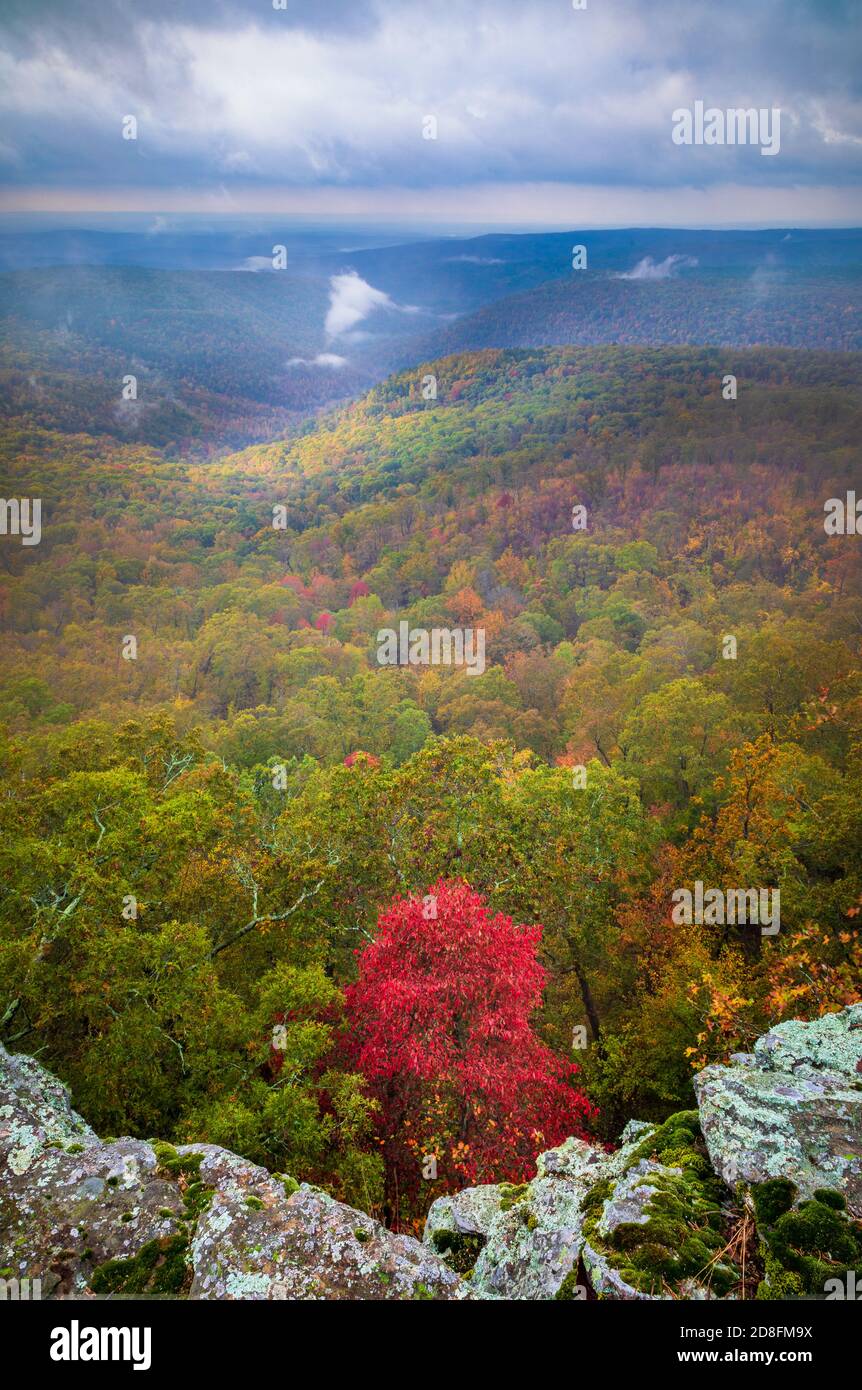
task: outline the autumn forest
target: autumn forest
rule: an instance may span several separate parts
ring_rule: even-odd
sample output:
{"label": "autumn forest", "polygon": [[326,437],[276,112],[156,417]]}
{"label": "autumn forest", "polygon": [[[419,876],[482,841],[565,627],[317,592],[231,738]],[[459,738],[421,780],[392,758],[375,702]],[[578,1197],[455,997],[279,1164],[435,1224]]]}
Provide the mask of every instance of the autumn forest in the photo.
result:
{"label": "autumn forest", "polygon": [[[418,364],[272,440],[210,455],[82,427],[61,383],[43,378],[50,423],[30,407],[6,418],[2,439],[5,495],[42,499],[41,543],[2,540],[0,1017],[5,1044],[35,1053],[71,1086],[79,1108],[100,1131],[222,1144],[272,1170],[296,1175],[403,1230],[418,1230],[433,1198],[473,1182],[525,1180],[538,1153],[574,1133],[611,1141],[631,1115],[656,1121],[691,1105],[693,1070],[738,1051],[782,1018],[815,1018],[861,998],[862,563],[856,534],[828,534],[823,506],[852,492],[862,379],[855,354],[763,348],[591,346],[476,350]],[[767,936],[732,922],[675,922],[672,894],[695,883],[780,889],[780,932]],[[405,621],[413,627],[484,630],[486,669],[378,664],[378,633]]]}

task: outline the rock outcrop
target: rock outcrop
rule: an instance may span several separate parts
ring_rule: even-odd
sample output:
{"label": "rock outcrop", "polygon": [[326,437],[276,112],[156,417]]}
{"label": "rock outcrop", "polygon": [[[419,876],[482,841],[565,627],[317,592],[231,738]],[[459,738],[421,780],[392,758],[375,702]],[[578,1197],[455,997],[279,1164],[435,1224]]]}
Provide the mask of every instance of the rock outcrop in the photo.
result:
{"label": "rock outcrop", "polygon": [[42,1297],[130,1296],[175,1296],[205,1299],[454,1299],[474,1296],[469,1286],[440,1257],[416,1240],[389,1232],[379,1223],[307,1185],[266,1171],[223,1149],[208,1144],[177,1146],[128,1138],[103,1142],[73,1110],[66,1089],[30,1057],[10,1055],[0,1046],[0,1277],[41,1279]]}
{"label": "rock outcrop", "polygon": [[574,1138],[539,1157],[536,1176],[524,1185],[485,1185],[440,1198],[429,1211],[422,1243],[395,1233],[315,1188],[269,1171],[209,1144],[177,1146],[128,1138],[103,1142],[71,1107],[67,1090],[32,1058],[0,1052],[0,1278],[41,1278],[43,1297],[176,1296],[197,1299],[688,1299],[822,1297],[827,1284],[862,1266],[862,1004],[811,1022],[779,1024],[728,1065],[707,1067],[694,1081],[699,1110],[679,1112],[660,1125],[630,1121],[613,1152]]}
{"label": "rock outcrop", "polygon": [[742,1251],[760,1297],[823,1296],[825,1281],[862,1268],[862,1186],[862,1004],[808,1023],[790,1022],[775,1027],[756,1042],[753,1054],[735,1057],[730,1065],[708,1067],[694,1079],[699,1110],[672,1115],[662,1126],[630,1121],[613,1154],[574,1139],[539,1158],[536,1178],[520,1187],[483,1186],[438,1199],[429,1210],[423,1239],[468,1277],[478,1297],[494,1299],[665,1298],[713,1299],[751,1296],[750,1282],[743,1287]]}
{"label": "rock outcrop", "polygon": [[721,1261],[725,1217],[721,1203],[731,1195],[710,1168],[695,1112],[681,1112],[661,1126],[630,1122],[612,1154],[574,1138],[539,1157],[536,1178],[518,1188],[508,1185],[474,1188],[433,1203],[426,1222],[424,1241],[463,1271],[468,1254],[474,1255],[469,1279],[478,1297],[513,1299],[583,1299],[592,1295],[624,1299],[721,1296],[739,1281],[735,1265]]}
{"label": "rock outcrop", "polygon": [[714,1170],[731,1185],[741,1180],[750,1186],[773,1178],[791,1178],[803,1197],[812,1197],[817,1188],[835,1188],[844,1195],[849,1213],[862,1220],[862,1004],[807,1024],[793,1021],[778,1025],[757,1040],[752,1054],[737,1054],[729,1066],[708,1066],[694,1078],[702,1130]]}

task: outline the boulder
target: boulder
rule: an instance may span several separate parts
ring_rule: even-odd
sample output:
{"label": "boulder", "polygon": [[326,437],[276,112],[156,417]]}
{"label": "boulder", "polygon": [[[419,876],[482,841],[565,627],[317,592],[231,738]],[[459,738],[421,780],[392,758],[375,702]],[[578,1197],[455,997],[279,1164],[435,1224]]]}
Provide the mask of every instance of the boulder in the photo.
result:
{"label": "boulder", "polygon": [[[460,1298],[472,1296],[470,1288],[436,1254],[411,1237],[393,1234],[372,1218],[303,1183],[292,1193],[264,1170],[256,1169],[252,1180],[218,1184],[209,1207],[198,1221],[190,1254],[194,1275],[189,1297],[202,1299],[355,1300]],[[214,1176],[212,1164],[201,1164],[204,1179]]]}
{"label": "boulder", "polygon": [[67,1090],[33,1058],[11,1055],[0,1045],[0,1277],[41,1279],[42,1298],[171,1296],[198,1299],[457,1299],[473,1297],[472,1289],[437,1254],[409,1236],[392,1234],[377,1222],[309,1186],[269,1172],[221,1148],[207,1144],[178,1146],[129,1138],[103,1142],[72,1108]]}
{"label": "boulder", "polygon": [[777,1178],[789,1178],[798,1188],[798,1200],[810,1199],[818,1189],[831,1188],[843,1194],[850,1216],[862,1219],[862,1003],[807,1023],[795,1021],[779,1024],[757,1040],[752,1053],[740,1055],[729,1065],[709,1065],[694,1078],[701,1126],[714,1170],[732,1187],[740,1181],[749,1186]]}
{"label": "boulder", "polygon": [[612,1153],[574,1137],[538,1157],[536,1178],[522,1185],[502,1184],[469,1188],[454,1196],[440,1198],[432,1205],[426,1222],[424,1240],[469,1278],[477,1298],[514,1300],[578,1299],[586,1297],[586,1285],[578,1282],[578,1268],[584,1245],[583,1220],[585,1198],[600,1181],[612,1181],[622,1174],[626,1162],[642,1139],[656,1128],[640,1121],[627,1126],[620,1148]]}

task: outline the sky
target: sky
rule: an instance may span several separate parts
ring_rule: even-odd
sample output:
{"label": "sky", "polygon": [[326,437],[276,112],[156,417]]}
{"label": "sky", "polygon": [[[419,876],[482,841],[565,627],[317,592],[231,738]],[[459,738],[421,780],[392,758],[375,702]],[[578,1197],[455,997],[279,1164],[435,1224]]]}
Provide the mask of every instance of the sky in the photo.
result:
{"label": "sky", "polygon": [[[862,0],[542,0],[282,0],[175,0],[3,0],[0,9],[0,212],[276,214],[392,221],[567,225],[861,225],[862,217]],[[771,157],[757,144],[675,144],[674,112],[699,102],[714,108],[780,109],[780,149]],[[137,121],[137,139],[122,138],[127,116]]]}

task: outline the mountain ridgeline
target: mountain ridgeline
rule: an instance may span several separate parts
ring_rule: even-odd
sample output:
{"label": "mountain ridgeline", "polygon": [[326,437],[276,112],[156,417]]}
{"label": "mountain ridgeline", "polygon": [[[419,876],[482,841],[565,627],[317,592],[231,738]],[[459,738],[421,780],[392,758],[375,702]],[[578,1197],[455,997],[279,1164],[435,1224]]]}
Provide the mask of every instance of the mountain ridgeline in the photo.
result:
{"label": "mountain ridgeline", "polygon": [[[373,247],[357,232],[358,246],[333,247],[333,237],[291,236],[276,226],[255,235],[46,233],[30,238],[0,233],[0,324],[3,330],[0,382],[6,415],[28,414],[55,428],[83,429],[186,452],[192,444],[203,455],[282,434],[328,403],[359,397],[391,372],[457,352],[489,348],[608,344],[770,346],[849,351],[862,347],[859,232],[855,231],[698,232],[654,229],[449,238]],[[136,376],[135,399],[120,395],[127,375]],[[285,258],[275,270],[272,253],[281,248]]]}

